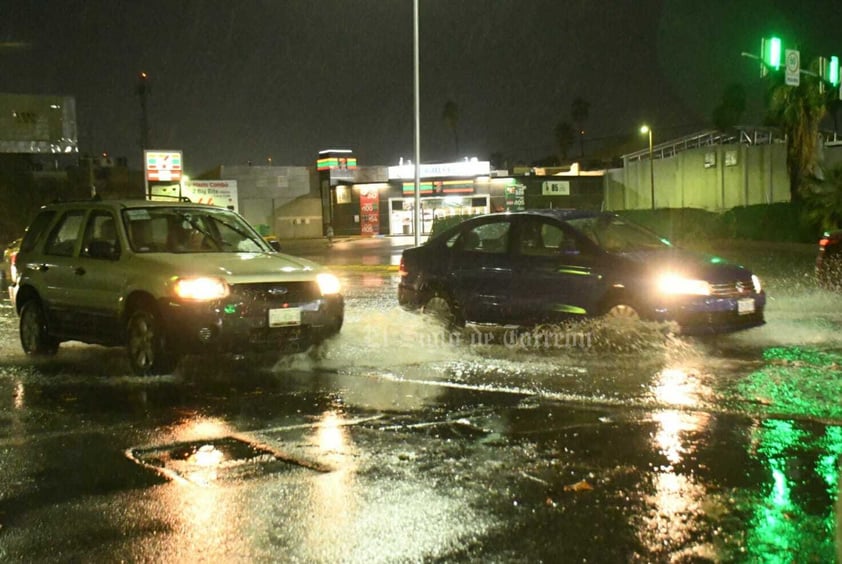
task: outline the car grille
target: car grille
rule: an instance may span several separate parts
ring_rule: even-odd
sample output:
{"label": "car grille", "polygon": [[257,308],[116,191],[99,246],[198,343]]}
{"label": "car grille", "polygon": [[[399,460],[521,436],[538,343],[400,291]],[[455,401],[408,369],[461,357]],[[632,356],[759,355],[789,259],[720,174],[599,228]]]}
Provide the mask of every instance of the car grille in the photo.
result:
{"label": "car grille", "polygon": [[752,281],[749,279],[741,280],[717,284],[711,284],[711,295],[717,297],[734,297],[747,296],[753,293],[754,289]]}
{"label": "car grille", "polygon": [[320,292],[317,283],[310,281],[301,282],[240,284],[232,286],[231,295],[228,300],[241,304],[241,313],[246,314],[250,312],[261,312],[270,307],[279,307],[289,304],[298,304],[310,302],[320,297]]}

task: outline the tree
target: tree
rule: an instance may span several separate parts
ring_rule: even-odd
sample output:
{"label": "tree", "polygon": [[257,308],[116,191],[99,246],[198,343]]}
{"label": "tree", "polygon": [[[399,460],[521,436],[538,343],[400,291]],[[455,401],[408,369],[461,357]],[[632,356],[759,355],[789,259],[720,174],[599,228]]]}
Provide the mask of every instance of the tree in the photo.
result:
{"label": "tree", "polygon": [[734,83],[726,87],[719,105],[714,110],[712,118],[713,123],[716,128],[721,131],[725,131],[739,124],[739,122],[746,108],[746,93],[742,84]]}
{"label": "tree", "polygon": [[580,148],[580,157],[584,157],[584,124],[587,120],[589,116],[590,103],[580,97],[576,97],[571,104],[571,117],[576,127]]}
{"label": "tree", "polygon": [[554,130],[554,137],[559,150],[560,160],[563,162],[567,161],[569,148],[575,141],[576,135],[576,131],[570,123],[566,121],[562,121],[557,124]]}
{"label": "tree", "polygon": [[796,202],[802,200],[802,194],[806,189],[806,183],[812,175],[816,177],[819,140],[819,125],[827,110],[825,94],[821,91],[818,79],[810,75],[801,75],[800,86],[787,86],[780,76],[772,87],[769,96],[769,112],[768,117],[771,124],[781,127],[787,138],[787,167],[789,172],[791,201]]}
{"label": "tree", "polygon": [[458,159],[459,153],[459,145],[457,128],[459,116],[459,109],[457,104],[451,100],[448,100],[444,105],[442,113],[442,118],[447,126],[452,131],[456,156]]}
{"label": "tree", "polygon": [[824,171],[824,179],[815,179],[807,184],[808,190],[805,196],[807,217],[811,224],[823,230],[832,230],[842,227],[842,164],[837,164],[836,166]]}

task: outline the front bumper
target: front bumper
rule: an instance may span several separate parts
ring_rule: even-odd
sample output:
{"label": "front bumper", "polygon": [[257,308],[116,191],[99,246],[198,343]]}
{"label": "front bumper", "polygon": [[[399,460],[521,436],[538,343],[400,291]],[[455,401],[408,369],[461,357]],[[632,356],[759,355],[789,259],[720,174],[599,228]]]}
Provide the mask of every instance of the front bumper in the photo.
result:
{"label": "front bumper", "polygon": [[689,335],[729,333],[759,326],[765,324],[764,313],[766,301],[765,292],[753,293],[737,297],[687,297],[656,306],[652,317],[657,321],[674,321],[679,325],[681,334]]}
{"label": "front bumper", "polygon": [[[288,353],[302,351],[338,333],[344,321],[344,298],[340,295],[332,295],[296,303],[250,303],[234,300],[227,300],[210,303],[193,303],[168,299],[158,302],[168,345],[175,353],[200,353],[207,352],[241,354],[251,352],[273,352]],[[270,310],[298,310],[301,320],[280,326],[270,326]]]}

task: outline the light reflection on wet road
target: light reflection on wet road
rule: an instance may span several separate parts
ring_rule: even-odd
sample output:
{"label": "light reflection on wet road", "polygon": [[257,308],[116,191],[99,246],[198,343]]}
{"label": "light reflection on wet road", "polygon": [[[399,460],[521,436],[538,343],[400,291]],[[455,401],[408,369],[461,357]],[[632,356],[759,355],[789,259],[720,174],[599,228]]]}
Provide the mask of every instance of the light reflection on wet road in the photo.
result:
{"label": "light reflection on wet road", "polygon": [[395,274],[347,271],[348,317],[341,336],[317,358],[299,354],[265,370],[243,361],[188,360],[173,376],[145,379],[131,377],[121,351],[68,343],[55,359],[32,363],[19,352],[15,317],[3,301],[0,310],[0,557],[29,560],[229,560],[260,561],[557,560],[561,553],[566,561],[833,561],[839,455],[842,451],[841,379],[842,313],[834,296],[812,288],[807,281],[779,278],[764,327],[734,336],[692,340],[673,337],[668,326],[630,327],[592,323],[565,329],[562,337],[471,328],[457,338],[394,306]]}

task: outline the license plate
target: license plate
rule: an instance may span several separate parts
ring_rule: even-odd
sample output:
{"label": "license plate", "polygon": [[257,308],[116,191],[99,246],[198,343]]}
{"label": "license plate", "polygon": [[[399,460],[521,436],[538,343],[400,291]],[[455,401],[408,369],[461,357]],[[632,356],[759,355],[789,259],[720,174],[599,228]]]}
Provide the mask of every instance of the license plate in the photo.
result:
{"label": "license plate", "polygon": [[287,308],[269,309],[269,327],[294,326],[301,324],[301,312],[300,308],[295,307],[291,308]]}
{"label": "license plate", "polygon": [[739,299],[737,303],[737,310],[739,315],[750,314],[755,312],[755,302],[753,298],[746,298],[744,299]]}

